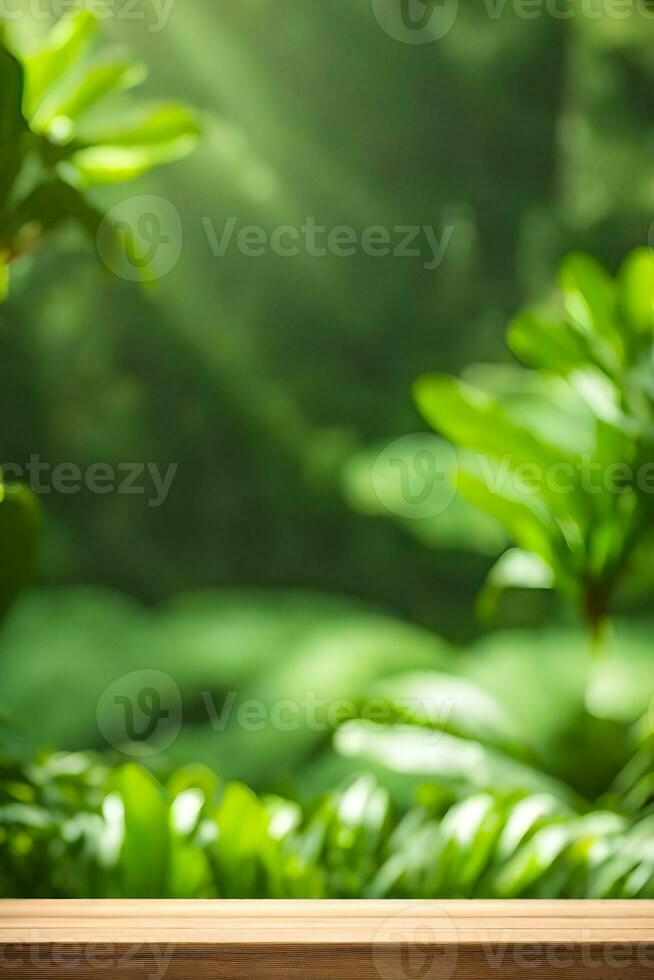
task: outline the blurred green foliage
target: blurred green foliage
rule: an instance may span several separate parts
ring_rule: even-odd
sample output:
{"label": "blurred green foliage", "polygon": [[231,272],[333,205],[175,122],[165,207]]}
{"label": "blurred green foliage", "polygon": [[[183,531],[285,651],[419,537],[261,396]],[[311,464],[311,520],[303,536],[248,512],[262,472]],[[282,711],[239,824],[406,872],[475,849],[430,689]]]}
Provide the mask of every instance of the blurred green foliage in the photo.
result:
{"label": "blurred green foliage", "polygon": [[484,598],[495,603],[502,588],[558,588],[578,603],[595,633],[601,629],[618,586],[651,594],[652,578],[648,573],[654,541],[654,258],[648,248],[629,255],[615,283],[589,256],[572,255],[560,269],[561,294],[553,308],[526,311],[513,319],[507,336],[510,349],[534,371],[477,372],[478,384],[433,374],[417,380],[414,393],[425,418],[460,449],[457,471],[457,489],[470,502],[497,520],[520,548],[505,552],[492,570]]}
{"label": "blurred green foliage", "polygon": [[[649,231],[654,28],[647,19],[522,20],[509,5],[490,19],[485,9],[461,5],[456,28],[436,46],[398,45],[375,24],[365,1],[346,6],[302,0],[284,16],[256,0],[173,8],[168,28],[156,35],[116,20],[106,26],[152,66],[152,90],[169,90],[201,108],[206,138],[174,171],[136,179],[129,193],[158,192],[184,213],[184,249],[178,267],[146,291],[106,276],[74,222],[56,222],[55,247],[35,256],[19,203],[42,181],[58,181],[50,200],[68,218],[83,200],[87,232],[126,192],[82,185],[137,171],[185,152],[196,132],[187,110],[157,110],[121,136],[103,113],[90,136],[77,110],[140,76],[122,55],[79,65],[63,91],[45,85],[71,63],[92,27],[83,15],[0,48],[4,255],[12,258],[12,289],[1,315],[5,463],[23,464],[32,453],[83,468],[102,460],[179,462],[165,508],[149,508],[146,498],[83,493],[45,495],[40,580],[46,588],[24,592],[0,632],[0,895],[282,897],[654,897],[650,511],[632,486],[626,495],[492,495],[464,476],[462,492],[437,520],[378,520],[388,514],[369,481],[381,448],[424,427],[409,395],[415,377],[421,411],[443,435],[491,466],[504,455],[538,467],[587,461],[638,465],[652,452],[652,257],[635,251],[613,282],[588,252],[612,269]],[[330,228],[431,222],[454,228],[451,245],[436,271],[408,259],[214,256],[202,218],[221,226],[231,215],[269,230],[313,217]],[[164,671],[180,690],[184,726],[144,767],[126,762],[135,746],[111,737],[110,748],[97,716],[103,694],[116,679],[141,670]],[[293,729],[269,723],[283,701],[300,705],[309,691],[344,709],[316,729],[301,710]],[[26,579],[35,541],[31,501],[22,524],[30,534],[14,548],[6,605]],[[259,731],[240,724],[237,709],[218,731],[207,711],[256,701],[267,720]],[[604,626],[602,659],[593,658],[577,609]],[[538,306],[512,321],[510,348],[529,370],[509,364],[503,327],[528,295]],[[24,147],[37,159],[25,192],[19,180]],[[571,609],[550,601],[553,586],[574,600]],[[560,296],[550,282],[565,253]]]}
{"label": "blurred green foliage", "polygon": [[[155,615],[107,593],[66,592],[25,597],[10,618],[0,643],[0,681],[4,706],[16,723],[3,739],[7,746],[0,774],[0,893],[11,895],[162,897],[385,897],[647,897],[653,894],[654,747],[649,700],[654,687],[650,624],[636,627],[614,622],[605,657],[599,665],[590,655],[582,632],[498,633],[462,654],[439,643],[429,634],[344,603],[299,596],[188,595]],[[104,688],[123,671],[148,668],[169,671],[184,693],[184,726],[169,748],[148,758],[149,770],[123,760],[140,748],[124,739],[108,752],[94,716]],[[311,690],[330,705],[343,700],[348,709],[329,724],[301,710],[287,714]],[[222,729],[208,720],[202,693],[211,691],[218,714],[230,689],[238,695]],[[57,739],[68,746],[95,746],[95,753],[34,753],[31,746]],[[263,709],[263,724],[249,727],[237,709],[255,699]],[[283,726],[272,721],[279,700],[287,707]]]}
{"label": "blurred green foliage", "polygon": [[32,582],[37,562],[37,548],[38,536],[41,524],[41,517],[36,497],[29,488],[15,483],[8,485],[3,484],[0,472],[0,548],[4,557],[0,566],[0,620],[5,615],[21,590]]}
{"label": "blurred green foliage", "polygon": [[292,898],[425,897],[651,898],[654,894],[653,815],[621,813],[607,807],[590,811],[575,805],[543,777],[541,786],[487,791],[471,782],[468,795],[459,800],[426,786],[414,807],[404,811],[393,805],[389,792],[367,774],[305,806],[278,796],[258,797],[242,783],[220,784],[212,771],[196,766],[175,771],[163,785],[146,770],[132,763],[110,771],[90,755],[60,755],[38,758],[25,767],[0,760],[0,895],[52,897]]}
{"label": "blurred green foliage", "polygon": [[[0,23],[0,81],[3,92],[0,113],[0,302],[7,294],[10,264],[16,259],[41,247],[45,236],[75,221],[95,240],[103,214],[83,193],[88,186],[128,181],[148,172],[155,166],[187,156],[200,130],[191,112],[175,102],[133,109],[122,106],[117,116],[98,115],[96,109],[109,96],[128,90],[144,81],[145,67],[113,51],[89,54],[89,48],[100,23],[86,9],[63,16],[38,47],[17,55],[6,45],[4,25]],[[116,247],[131,247],[116,231]]]}
{"label": "blurred green foliage", "polygon": [[[151,69],[146,98],[168,91],[203,110],[205,138],[190,159],[131,184],[130,193],[159,193],[184,214],[185,248],[178,268],[145,294],[103,276],[91,245],[71,233],[59,239],[59,250],[14,263],[15,295],[5,307],[0,376],[13,424],[2,444],[6,458],[22,463],[29,447],[51,461],[144,460],[181,463],[166,511],[151,510],[139,498],[50,498],[43,571],[48,582],[92,580],[152,601],[171,596],[180,588],[217,586],[296,586],[344,592],[375,601],[460,640],[476,632],[472,602],[493,558],[442,550],[434,555],[390,525],[354,514],[339,496],[340,472],[357,448],[424,428],[409,395],[414,378],[428,370],[457,372],[473,360],[504,360],[503,327],[522,300],[546,293],[562,255],[576,249],[590,251],[613,268],[631,247],[646,240],[651,216],[651,153],[644,135],[652,126],[650,21],[520,19],[508,3],[494,20],[482,8],[461,4],[455,30],[434,45],[401,45],[382,32],[365,0],[350,5],[295,3],[284,22],[257,0],[222,5],[198,0],[190,13],[175,4],[167,28],[157,33],[114,18],[102,25],[111,42],[126,43]],[[301,225],[309,215],[328,227],[426,223],[455,229],[444,263],[435,272],[410,259],[264,256],[254,260],[232,249],[220,260],[212,255],[200,219],[209,216],[219,231],[231,214],[269,230],[281,224]],[[125,197],[125,189],[93,191],[93,202],[106,207]]]}
{"label": "blurred green foliage", "polygon": [[[27,753],[41,747],[108,750],[96,716],[101,696],[113,681],[141,670],[162,671],[179,687],[183,703],[183,727],[169,748],[151,759],[154,767],[201,762],[219,772],[223,779],[243,779],[259,791],[286,792],[291,786],[304,795],[323,790],[362,766],[360,761],[338,759],[331,747],[331,734],[340,723],[363,715],[374,721],[377,702],[384,703],[388,725],[404,714],[392,705],[403,698],[412,724],[442,726],[448,734],[474,742],[483,738],[491,747],[552,774],[589,799],[599,795],[633,753],[628,729],[645,715],[654,687],[654,663],[650,652],[651,623],[613,622],[602,661],[594,664],[583,631],[575,629],[499,632],[463,651],[449,646],[430,633],[347,601],[292,593],[249,594],[213,593],[181,595],[163,610],[149,611],[120,596],[97,589],[26,593],[0,632],[0,706],[13,725],[18,747]],[[244,704],[260,703],[264,725],[242,724]],[[119,724],[112,757],[118,760],[134,750]],[[409,801],[416,780],[392,780],[394,792]],[[135,700],[141,682],[137,673],[124,693]],[[290,704],[275,726],[274,705]],[[311,694],[319,701],[313,715],[304,700]],[[340,716],[327,710],[342,703]]]}

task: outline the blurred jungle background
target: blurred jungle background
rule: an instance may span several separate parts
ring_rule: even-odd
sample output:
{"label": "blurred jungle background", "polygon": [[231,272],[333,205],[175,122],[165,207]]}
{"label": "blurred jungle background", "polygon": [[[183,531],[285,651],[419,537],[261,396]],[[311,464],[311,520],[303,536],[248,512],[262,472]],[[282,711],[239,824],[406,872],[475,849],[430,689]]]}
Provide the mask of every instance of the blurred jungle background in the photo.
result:
{"label": "blurred jungle background", "polygon": [[[3,620],[0,626],[0,894],[10,896],[470,896],[637,897],[654,895],[654,749],[649,704],[654,692],[652,506],[643,494],[628,513],[601,506],[553,514],[566,556],[489,503],[461,495],[423,518],[394,505],[375,479],[375,462],[400,439],[429,437],[447,460],[443,437],[464,448],[531,459],[523,433],[578,455],[598,456],[635,462],[651,458],[654,411],[654,276],[645,250],[637,253],[614,287],[593,264],[563,268],[568,317],[585,310],[574,358],[592,365],[579,383],[565,345],[523,359],[539,378],[523,377],[515,359],[532,341],[506,343],[506,326],[524,304],[551,299],[566,255],[589,252],[614,276],[631,250],[648,245],[654,213],[654,14],[643,0],[618,17],[610,4],[569,2],[563,16],[523,17],[519,5],[459,4],[452,29],[432,43],[403,43],[384,30],[378,2],[178,0],[159,24],[154,6],[139,0],[140,18],[100,18],[98,40],[149,68],[137,98],[184,104],[183,152],[155,152],[130,183],[116,183],[66,162],[67,128],[110,83],[48,115],[36,100],[17,122],[19,137],[40,140],[40,165],[59,181],[32,215],[12,221],[4,187],[0,253],[11,274],[0,312],[1,457],[8,486],[35,456],[50,466],[177,465],[167,498],[156,508],[147,494],[43,491],[0,503]],[[349,255],[212,254],[206,225],[220,233],[231,217],[268,232],[314,219],[324,227],[426,226],[451,235],[438,268],[425,268],[425,257]],[[172,271],[145,286],[111,274],[99,257],[93,218],[143,194],[164,198],[181,216],[184,248]],[[3,179],[12,181],[12,85],[58,18],[24,2],[21,16],[7,17],[7,58],[0,107]],[[505,406],[511,427],[489,417],[480,436],[461,431],[480,401],[441,390],[412,397],[415,379],[434,372],[465,377]],[[130,739],[129,710],[137,730],[157,721],[153,740]],[[63,73],[62,44],[51,46],[47,71]],[[42,248],[22,247],[34,228],[49,231]],[[318,723],[308,718],[307,699],[318,699]]]}

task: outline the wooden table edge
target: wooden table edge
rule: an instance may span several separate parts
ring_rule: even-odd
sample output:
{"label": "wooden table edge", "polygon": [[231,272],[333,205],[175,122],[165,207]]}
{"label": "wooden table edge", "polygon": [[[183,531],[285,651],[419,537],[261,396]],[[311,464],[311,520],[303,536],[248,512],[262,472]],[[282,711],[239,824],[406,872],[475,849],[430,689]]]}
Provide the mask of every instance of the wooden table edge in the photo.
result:
{"label": "wooden table edge", "polygon": [[0,944],[125,944],[162,942],[180,945],[239,945],[287,946],[399,945],[421,936],[426,941],[458,946],[500,943],[654,943],[654,901],[364,901],[213,900],[169,901],[130,900],[126,901],[12,900],[0,900]]}

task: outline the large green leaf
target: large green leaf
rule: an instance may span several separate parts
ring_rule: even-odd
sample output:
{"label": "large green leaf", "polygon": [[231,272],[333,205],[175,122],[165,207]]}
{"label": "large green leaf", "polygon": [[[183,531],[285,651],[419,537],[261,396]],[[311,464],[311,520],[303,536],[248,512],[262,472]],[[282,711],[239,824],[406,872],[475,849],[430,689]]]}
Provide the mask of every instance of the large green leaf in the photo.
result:
{"label": "large green leaf", "polygon": [[542,468],[562,461],[561,451],[536,437],[530,429],[520,424],[508,415],[497,398],[487,392],[452,377],[441,375],[428,375],[421,378],[415,383],[414,392],[418,406],[427,421],[457,446],[499,458],[506,457],[512,468],[526,462]]}
{"label": "large green leaf", "polygon": [[650,248],[642,248],[633,251],[624,262],[619,275],[619,309],[631,329],[638,335],[652,336],[654,332],[654,256]]}
{"label": "large green leaf", "polygon": [[462,467],[459,476],[459,489],[470,502],[496,519],[506,530],[520,547],[533,552],[554,570],[557,566],[557,549],[565,546],[563,533],[541,499],[525,489],[522,493],[515,483],[503,481],[492,486],[477,472],[473,472]]}
{"label": "large green leaf", "polygon": [[546,898],[556,896],[562,877],[568,876],[580,861],[588,867],[588,853],[592,845],[618,834],[626,828],[626,821],[617,814],[599,811],[582,818],[553,824],[541,829],[518,849],[517,853],[497,875],[494,884],[494,892],[505,899],[527,895]]}
{"label": "large green leaf", "polygon": [[507,334],[508,345],[515,355],[529,367],[559,372],[565,374],[587,363],[588,357],[588,350],[581,336],[565,321],[553,315],[526,310],[517,315],[510,323]]}
{"label": "large green leaf", "polygon": [[50,88],[62,79],[75,64],[88,45],[98,27],[98,22],[92,14],[84,10],[80,10],[63,17],[54,27],[42,45],[25,59],[25,64],[27,80],[25,106],[26,115],[31,119],[39,104]]}
{"label": "large green leaf", "polygon": [[71,159],[71,163],[84,186],[92,186],[130,181],[148,172],[155,167],[182,159],[190,153],[196,140],[191,136],[185,136],[168,143],[154,143],[150,145],[132,146],[111,145],[93,146],[75,152]]}
{"label": "large green leaf", "polygon": [[262,892],[264,870],[262,863],[266,856],[266,851],[274,851],[273,841],[268,834],[270,816],[261,802],[252,791],[242,784],[232,783],[226,789],[224,797],[213,816],[217,829],[216,839],[209,852],[216,876],[219,893],[224,898],[257,897]]}
{"label": "large green leaf", "polygon": [[427,780],[464,789],[484,789],[508,792],[514,790],[552,793],[564,800],[573,798],[571,791],[562,783],[531,767],[478,742],[453,736],[441,731],[427,731],[407,725],[385,726],[363,721],[352,721],[341,727],[335,735],[335,748],[344,755],[372,761],[413,779]]}
{"label": "large green leaf", "polygon": [[7,298],[9,287],[9,266],[7,253],[0,253],[0,304]]}
{"label": "large green leaf", "polygon": [[76,79],[74,84],[45,98],[33,116],[31,124],[36,131],[49,133],[58,143],[66,133],[74,134],[74,123],[106,96],[138,85],[145,77],[146,72],[144,66],[129,60],[105,58],[92,63],[85,67],[80,77]]}
{"label": "large green leaf", "polygon": [[413,724],[446,731],[453,734],[482,741],[487,744],[503,746],[517,745],[517,729],[515,724],[491,694],[469,680],[459,676],[432,671],[423,673],[406,673],[380,682],[373,687],[371,694],[373,698],[378,696],[389,702],[396,710],[396,719]]}
{"label": "large green leaf", "polygon": [[586,399],[576,389],[574,382],[577,372],[562,376],[546,371],[525,370],[517,365],[482,364],[472,364],[463,371],[463,380],[496,398],[503,412],[522,429],[527,429],[542,443],[550,449],[556,449],[562,462],[595,452],[597,440],[596,427],[597,419]]}
{"label": "large green leaf", "polygon": [[122,113],[119,119],[113,123],[105,121],[84,127],[81,131],[81,138],[83,142],[101,145],[140,147],[161,144],[175,144],[177,141],[200,135],[200,130],[197,115],[185,106],[175,102],[164,102],[140,108],[135,112]]}
{"label": "large green leaf", "polygon": [[613,375],[618,371],[624,355],[624,343],[616,327],[616,286],[608,274],[590,255],[572,254],[565,259],[560,269],[559,278],[566,310],[570,322],[588,342],[598,362]]}
{"label": "large green leaf", "polygon": [[155,898],[163,894],[167,877],[170,836],[168,808],[164,800],[162,790],[155,779],[145,770],[133,764],[129,764],[118,769],[114,778],[115,792],[122,802],[124,810],[124,836],[119,859],[119,872],[121,893],[128,898]]}
{"label": "large green leaf", "polygon": [[[19,62],[6,46],[2,26],[0,25],[0,200],[0,216],[21,166],[24,152],[23,136],[27,129],[27,125],[22,113],[22,106],[24,83],[24,72]],[[5,229],[0,224],[0,248]]]}

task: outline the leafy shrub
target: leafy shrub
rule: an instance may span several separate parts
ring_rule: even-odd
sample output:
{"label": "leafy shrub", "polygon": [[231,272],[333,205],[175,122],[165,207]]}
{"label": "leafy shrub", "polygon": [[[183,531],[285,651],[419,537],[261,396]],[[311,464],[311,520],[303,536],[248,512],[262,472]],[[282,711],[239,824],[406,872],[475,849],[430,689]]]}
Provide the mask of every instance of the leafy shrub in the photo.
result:
{"label": "leafy shrub", "polygon": [[[6,25],[0,20],[0,273],[0,303],[7,295],[11,262],[40,248],[51,233],[70,222],[77,223],[95,239],[104,214],[87,194],[87,187],[130,180],[161,164],[181,158],[191,151],[200,128],[192,112],[174,101],[139,107],[120,106],[117,117],[101,112],[105,98],[133,87],[144,79],[145,67],[112,51],[88,55],[99,24],[91,13],[81,10],[62,17],[38,48],[18,55],[7,41]],[[0,472],[0,549],[11,558],[4,561],[0,575],[0,617],[6,612],[18,592],[31,580],[35,563],[39,519],[36,498],[27,488],[17,485],[5,486]],[[115,232],[115,248],[132,248],[128,231]]]}
{"label": "leafy shrub", "polygon": [[653,453],[654,445],[654,258],[648,248],[630,254],[615,281],[590,257],[573,254],[560,268],[560,291],[554,304],[520,313],[509,326],[508,346],[529,369],[515,372],[477,372],[476,381],[430,375],[417,380],[416,400],[426,418],[459,448],[458,487],[467,500],[496,519],[521,550],[505,553],[491,574],[490,588],[514,586],[556,587],[579,603],[595,631],[607,615],[615,589],[641,576],[649,564],[654,537]]}
{"label": "leafy shrub", "polygon": [[81,754],[44,757],[24,767],[4,762],[0,771],[0,895],[71,897],[314,897],[499,897],[654,898],[654,814],[635,816],[604,809],[583,812],[554,792],[476,792],[454,803],[446,794],[426,787],[419,805],[402,812],[393,806],[388,792],[367,774],[304,807],[276,796],[259,797],[241,783],[220,784],[213,773],[199,766],[178,770],[163,785],[144,769],[132,764],[111,770],[90,757]]}
{"label": "leafy shrub", "polygon": [[[144,66],[111,51],[86,57],[99,23],[89,12],[81,10],[61,18],[39,48],[19,56],[9,48],[0,23],[0,83],[2,87],[0,115],[0,301],[8,288],[10,262],[40,246],[46,236],[68,222],[76,222],[95,239],[103,214],[85,192],[88,187],[131,180],[162,164],[179,159],[191,151],[200,128],[192,112],[174,101],[139,107],[121,105],[113,116],[95,111],[109,97],[138,85],[145,76]],[[129,249],[129,239],[122,242]]]}
{"label": "leafy shrub", "polygon": [[[525,633],[498,634],[471,651],[454,656],[442,648],[438,673],[426,664],[407,674],[400,665],[400,628],[393,638],[398,654],[394,672],[380,659],[361,672],[358,704],[385,704],[394,724],[354,718],[335,731],[334,751],[310,730],[281,733],[270,726],[252,735],[234,728],[207,732],[205,743],[185,731],[172,752],[192,757],[202,745],[213,748],[213,766],[163,767],[166,757],[156,759],[157,776],[134,764],[110,766],[109,759],[90,752],[43,754],[20,764],[5,757],[0,770],[0,893],[10,895],[101,896],[440,897],[450,896],[643,897],[653,894],[654,870],[651,838],[654,815],[654,746],[647,709],[654,682],[647,630],[619,627],[602,665],[592,664],[580,634],[553,631],[535,640]],[[6,627],[0,660],[4,690],[14,689],[13,717],[30,718],[44,705],[56,729],[57,700],[44,698],[45,690],[74,684],[79,718],[92,718],[98,696],[90,684],[106,668],[97,653],[99,636],[106,637],[107,653],[137,651],[133,665],[151,663],[172,671],[174,651],[183,661],[185,694],[193,700],[194,684],[228,677],[253,695],[268,662],[282,692],[290,672],[300,688],[316,678],[315,651],[337,645],[345,663],[373,646],[392,623],[324,601],[325,622],[319,626],[319,604],[270,599],[220,596],[186,597],[158,623],[115,598],[61,595],[21,600]],[[221,766],[248,772],[261,785],[261,757],[272,770],[279,756],[296,775],[299,797],[218,779]],[[79,648],[80,658],[62,671],[57,649]],[[404,654],[430,640],[406,628]],[[17,681],[20,653],[31,670],[21,694]],[[30,703],[25,699],[36,675],[43,678]],[[129,644],[121,637],[120,616],[133,634]],[[341,790],[315,793],[311,787],[333,787],[344,779]],[[24,631],[29,625],[34,633],[28,646]],[[169,650],[160,640],[173,634]],[[327,675],[334,663],[321,663]]]}
{"label": "leafy shrub", "polygon": [[[510,588],[556,590],[572,602],[597,632],[613,605],[631,596],[650,594],[654,581],[651,553],[654,542],[654,370],[654,257],[649,249],[638,249],[628,256],[614,281],[589,255],[571,255],[561,265],[558,289],[548,301],[518,313],[508,328],[507,345],[524,366],[472,365],[461,379],[433,374],[418,378],[414,390],[418,406],[427,421],[458,450],[455,468],[445,441],[437,464],[456,494],[453,504],[433,518],[402,522],[424,542],[440,548],[464,548],[500,556],[480,597],[479,611],[490,618],[502,594]],[[345,491],[356,508],[372,515],[385,513],[371,483],[375,451],[353,458],[345,472]],[[406,467],[411,473],[411,445],[407,443]]]}

